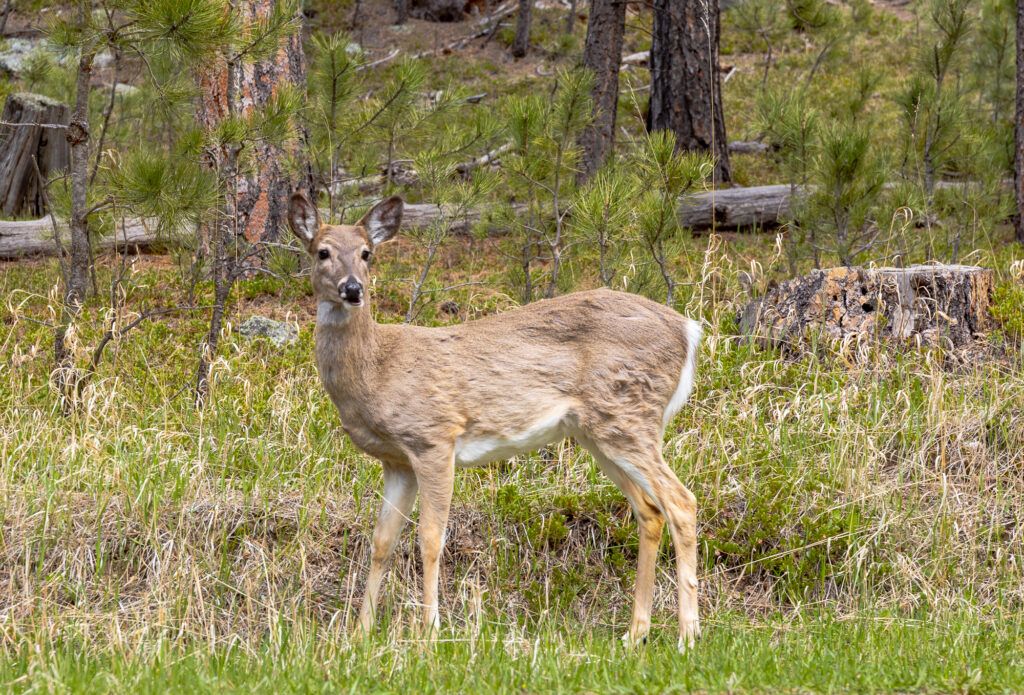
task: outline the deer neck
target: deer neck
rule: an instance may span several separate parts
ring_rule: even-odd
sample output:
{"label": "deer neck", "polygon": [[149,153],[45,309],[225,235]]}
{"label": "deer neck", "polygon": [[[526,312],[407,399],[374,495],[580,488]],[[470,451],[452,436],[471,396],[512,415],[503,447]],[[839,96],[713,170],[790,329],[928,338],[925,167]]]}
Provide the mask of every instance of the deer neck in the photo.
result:
{"label": "deer neck", "polygon": [[321,301],[318,306],[316,333],[316,354],[321,376],[329,393],[336,401],[359,395],[363,391],[372,390],[372,382],[376,372],[377,328],[369,304],[357,310],[351,310],[337,304]]}

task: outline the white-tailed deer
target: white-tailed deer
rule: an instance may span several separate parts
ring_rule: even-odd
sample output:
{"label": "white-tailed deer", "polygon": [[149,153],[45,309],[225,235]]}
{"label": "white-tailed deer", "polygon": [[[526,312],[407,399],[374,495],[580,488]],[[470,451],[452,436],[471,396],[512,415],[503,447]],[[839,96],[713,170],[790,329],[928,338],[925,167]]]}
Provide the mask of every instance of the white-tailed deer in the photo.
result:
{"label": "white-tailed deer", "polygon": [[696,500],[662,459],[663,430],[691,393],[701,325],[641,296],[602,289],[575,293],[459,325],[435,328],[376,324],[367,303],[371,255],[398,232],[403,212],[402,199],[393,196],[375,205],[357,225],[320,225],[317,209],[302,194],[294,194],[289,203],[289,225],[312,256],[311,282],[318,305],[315,353],[320,376],[354,445],[383,462],[384,499],[373,537],[371,563],[359,619],[361,629],[370,630],[385,566],[420,491],[419,536],[423,569],[423,601],[427,631],[437,630],[439,561],[449,513],[455,469],[500,460],[572,436],[592,453],[599,466],[623,492],[637,517],[640,539],[634,611],[627,639],[637,643],[649,632],[657,553],[665,520],[669,526],[676,554],[681,650],[691,645],[699,631],[696,566]]}

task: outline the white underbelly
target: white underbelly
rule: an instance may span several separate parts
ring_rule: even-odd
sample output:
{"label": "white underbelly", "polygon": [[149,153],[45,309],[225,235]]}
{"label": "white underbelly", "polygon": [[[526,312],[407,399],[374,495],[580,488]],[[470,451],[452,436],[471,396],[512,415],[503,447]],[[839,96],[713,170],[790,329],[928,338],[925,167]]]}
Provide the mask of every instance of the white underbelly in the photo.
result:
{"label": "white underbelly", "polygon": [[516,455],[531,452],[551,443],[565,438],[569,434],[565,417],[565,411],[561,411],[537,421],[524,430],[504,433],[500,436],[475,434],[469,431],[457,437],[455,444],[455,465],[461,467],[472,467],[507,459]]}

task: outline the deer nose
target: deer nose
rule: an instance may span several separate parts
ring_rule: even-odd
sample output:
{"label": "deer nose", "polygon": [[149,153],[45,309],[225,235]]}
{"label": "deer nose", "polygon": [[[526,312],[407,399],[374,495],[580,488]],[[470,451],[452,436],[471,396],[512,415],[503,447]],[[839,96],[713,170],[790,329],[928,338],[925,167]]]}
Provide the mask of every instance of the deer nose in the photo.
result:
{"label": "deer nose", "polygon": [[362,296],[363,290],[361,283],[349,277],[339,289],[340,293],[345,300],[351,303],[356,303],[360,301]]}

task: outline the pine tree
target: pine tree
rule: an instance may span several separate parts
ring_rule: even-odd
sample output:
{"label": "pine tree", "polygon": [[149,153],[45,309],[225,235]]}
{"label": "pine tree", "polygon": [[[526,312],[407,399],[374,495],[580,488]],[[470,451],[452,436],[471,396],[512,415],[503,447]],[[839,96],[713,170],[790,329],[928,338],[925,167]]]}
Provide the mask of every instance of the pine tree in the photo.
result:
{"label": "pine tree", "polygon": [[[195,117],[203,129],[214,131],[226,120],[238,117],[244,118],[271,103],[282,85],[305,86],[304,58],[299,27],[302,18],[296,4],[274,0],[246,0],[237,4],[236,12],[240,30],[247,38],[239,47],[223,52],[214,63],[201,67],[199,74],[200,97]],[[239,232],[250,242],[275,240],[286,221],[287,200],[293,189],[309,185],[288,171],[288,159],[300,156],[297,146],[284,149],[274,142],[262,141],[252,145],[258,149],[248,154],[259,160],[260,166],[247,170],[236,183],[237,195],[230,202],[230,213]],[[205,153],[208,166],[215,169],[231,168],[233,154],[224,146],[212,148]]]}
{"label": "pine tree", "polygon": [[77,71],[75,97],[70,122],[66,132],[71,151],[71,164],[69,174],[69,219],[71,250],[69,266],[65,275],[61,318],[55,330],[54,355],[58,387],[67,409],[73,406],[82,385],[82,375],[74,364],[74,356],[66,343],[68,332],[80,311],[87,292],[92,266],[90,219],[111,205],[109,200],[91,203],[89,167],[90,128],[88,110],[95,56],[104,49],[120,52],[131,51],[144,59],[169,54],[187,60],[196,60],[199,56],[207,55],[229,38],[233,31],[225,0],[106,0],[97,7],[92,3],[79,2],[74,12],[54,20],[49,29],[51,41],[66,52],[77,57]]}

